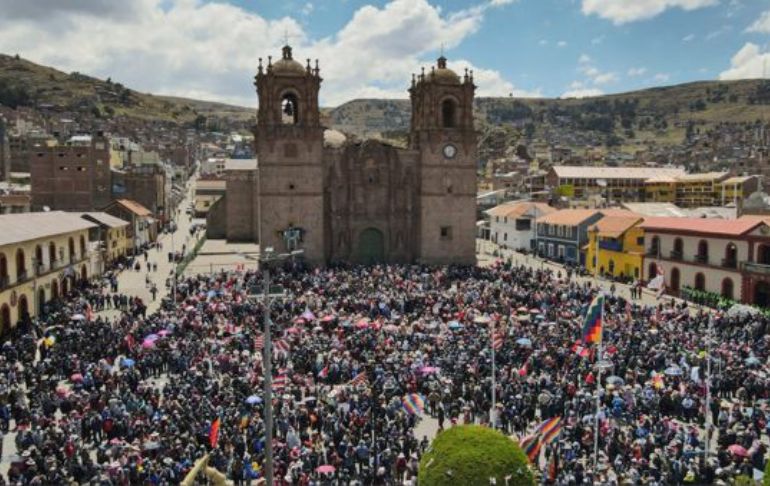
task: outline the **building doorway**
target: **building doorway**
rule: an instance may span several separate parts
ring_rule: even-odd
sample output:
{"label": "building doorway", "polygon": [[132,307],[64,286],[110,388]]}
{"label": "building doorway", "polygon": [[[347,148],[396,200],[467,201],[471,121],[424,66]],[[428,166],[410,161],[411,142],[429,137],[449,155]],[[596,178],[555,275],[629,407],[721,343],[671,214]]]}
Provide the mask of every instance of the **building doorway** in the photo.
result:
{"label": "building doorway", "polygon": [[22,294],[18,300],[17,308],[18,312],[17,316],[18,322],[23,322],[29,315],[29,308],[28,301],[26,295]]}
{"label": "building doorway", "polygon": [[770,306],[770,283],[763,281],[757,281],[754,288],[754,297],[753,304],[757,305],[761,307],[766,307]]}
{"label": "building doorway", "polygon": [[6,335],[10,331],[11,327],[11,312],[10,307],[5,303],[0,310],[0,335]]}
{"label": "building doorway", "polygon": [[672,293],[678,293],[680,289],[679,290],[680,284],[680,272],[678,268],[672,268],[671,272],[670,281],[670,289]]}
{"label": "building doorway", "polygon": [[42,287],[38,291],[38,315],[41,316],[44,314],[45,305],[46,303],[45,295],[45,291]]}
{"label": "building doorway", "polygon": [[359,262],[368,265],[379,263],[384,261],[384,238],[383,234],[380,230],[373,228],[368,228],[359,235],[358,254],[358,258]]}

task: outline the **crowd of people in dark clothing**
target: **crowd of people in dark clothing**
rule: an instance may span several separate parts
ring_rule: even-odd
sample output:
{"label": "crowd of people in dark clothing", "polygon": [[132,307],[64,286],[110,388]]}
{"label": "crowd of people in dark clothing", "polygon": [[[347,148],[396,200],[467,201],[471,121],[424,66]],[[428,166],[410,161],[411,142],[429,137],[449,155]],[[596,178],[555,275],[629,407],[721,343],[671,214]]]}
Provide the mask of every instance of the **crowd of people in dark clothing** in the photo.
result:
{"label": "crowd of people in dark clothing", "polygon": [[[281,485],[415,485],[419,460],[435,432],[462,423],[486,423],[519,441],[545,419],[559,415],[565,424],[556,442],[544,448],[531,467],[540,469],[556,454],[558,467],[541,476],[544,483],[562,485],[636,485],[717,484],[764,469],[770,423],[768,368],[770,320],[748,313],[713,315],[667,298],[652,307],[606,292],[603,356],[574,352],[586,308],[601,289],[557,273],[499,262],[491,268],[388,265],[306,269],[296,265],[272,272],[286,295],[271,301],[273,349],[275,483]],[[116,296],[110,283],[79,288],[35,322],[23,322],[0,350],[0,427],[14,436],[14,450],[1,451],[10,467],[3,484],[177,485],[200,457],[209,452],[209,464],[237,484],[256,484],[263,477],[265,457],[262,360],[264,303],[251,294],[261,278],[252,272],[230,272],[179,279],[175,295],[150,315],[141,299]],[[421,394],[426,404],[424,413],[411,413],[401,403],[406,394]],[[502,346],[495,351],[495,401],[492,405],[492,335],[502,333]],[[599,394],[598,466],[594,468],[594,432]],[[706,404],[706,380],[711,357],[711,402]],[[120,309],[120,317],[108,320],[99,310]],[[221,423],[216,441],[210,440],[213,421]],[[707,415],[713,426],[706,446]],[[599,374],[596,362],[610,363]]]}

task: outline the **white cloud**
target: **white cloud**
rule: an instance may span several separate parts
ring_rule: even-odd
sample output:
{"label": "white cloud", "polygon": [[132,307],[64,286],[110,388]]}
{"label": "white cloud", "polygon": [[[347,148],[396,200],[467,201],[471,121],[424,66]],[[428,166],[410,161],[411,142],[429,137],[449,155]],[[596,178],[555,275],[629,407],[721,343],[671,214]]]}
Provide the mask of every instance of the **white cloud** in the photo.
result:
{"label": "white cloud", "polygon": [[541,46],[545,46],[549,44],[548,40],[543,39],[538,42],[538,44]]}
{"label": "white cloud", "polygon": [[755,33],[759,33],[770,34],[770,9],[762,14],[759,18],[746,29],[747,32]]}
{"label": "white cloud", "polygon": [[606,37],[605,35],[601,35],[597,37],[596,37],[591,40],[591,44],[595,45],[599,45],[603,43]]}
{"label": "white cloud", "polygon": [[695,35],[693,34],[688,34],[688,35],[682,38],[682,42],[690,42],[694,40],[695,39]]}
{"label": "white cloud", "polygon": [[671,8],[680,8],[689,11],[718,4],[720,0],[582,0],[582,12],[586,15],[595,14],[616,24],[622,24],[652,18]]}
{"label": "white cloud", "polygon": [[[234,5],[200,0],[131,0],[130,8],[109,0],[83,0],[78,2],[1,0],[4,10],[0,22],[0,52],[17,53],[24,57],[68,71],[78,71],[105,78],[109,77],[128,86],[145,92],[193,96],[251,106],[257,102],[251,81],[256,71],[258,57],[278,56],[287,30],[296,57],[303,65],[306,58],[318,58],[324,80],[321,93],[323,105],[334,105],[356,97],[374,94],[404,98],[411,74],[428,61],[442,44],[448,49],[454,48],[479,29],[485,14],[491,8],[511,4],[511,0],[492,0],[457,12],[446,12],[424,0],[392,0],[380,7],[366,6],[359,8],[338,33],[322,39],[310,39],[300,23],[289,17],[271,20]],[[507,94],[517,89],[495,71],[472,66],[475,71],[480,94]],[[36,9],[43,3],[50,4],[50,15],[40,15]],[[309,11],[314,3],[306,2],[303,9]],[[85,4],[97,10],[93,13]]]}
{"label": "white cloud", "polygon": [[670,77],[670,75],[666,73],[658,73],[653,76],[653,79],[655,82],[662,83],[669,81]]}
{"label": "white cloud", "polygon": [[304,4],[304,5],[300,10],[301,14],[305,16],[306,16],[310,15],[313,11],[314,9],[314,5],[310,2],[308,2]]}
{"label": "white cloud", "polygon": [[631,68],[627,71],[627,75],[630,77],[636,77],[644,75],[647,71],[647,68],[643,67],[640,67],[636,68]]}
{"label": "white cloud", "polygon": [[604,93],[601,89],[595,88],[580,88],[578,89],[572,89],[564,92],[561,96],[561,98],[579,98],[594,97],[603,95]]}
{"label": "white cloud", "polygon": [[557,42],[557,46],[561,48],[565,47],[569,44],[567,42],[562,40]]}
{"label": "white cloud", "polygon": [[760,47],[755,44],[748,42],[731,58],[731,67],[720,73],[719,79],[724,80],[747,79],[761,78],[766,76],[765,70],[765,66],[770,66],[770,50],[763,51]]}
{"label": "white cloud", "polygon": [[600,70],[593,65],[593,61],[591,57],[585,54],[582,54],[578,59],[579,66],[578,67],[578,71],[585,75],[593,84],[598,85],[607,84],[616,82],[620,79],[617,74],[613,72],[604,72]]}

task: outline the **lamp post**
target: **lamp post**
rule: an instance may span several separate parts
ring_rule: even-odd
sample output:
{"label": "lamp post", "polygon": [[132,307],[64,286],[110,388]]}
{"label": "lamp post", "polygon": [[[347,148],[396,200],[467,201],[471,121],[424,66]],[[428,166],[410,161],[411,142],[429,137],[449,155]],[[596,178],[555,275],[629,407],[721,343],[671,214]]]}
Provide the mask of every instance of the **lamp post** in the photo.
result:
{"label": "lamp post", "polygon": [[272,248],[267,247],[264,251],[260,250],[259,256],[255,258],[241,253],[242,258],[257,261],[263,278],[263,293],[260,295],[249,296],[256,299],[262,298],[264,307],[263,320],[263,332],[264,342],[262,351],[264,379],[265,434],[265,465],[264,465],[266,484],[273,485],[273,447],[272,443],[273,435],[272,383],[272,352],[270,306],[270,274],[269,267],[271,263],[288,260],[303,254],[304,250],[298,250],[282,254],[275,254]]}

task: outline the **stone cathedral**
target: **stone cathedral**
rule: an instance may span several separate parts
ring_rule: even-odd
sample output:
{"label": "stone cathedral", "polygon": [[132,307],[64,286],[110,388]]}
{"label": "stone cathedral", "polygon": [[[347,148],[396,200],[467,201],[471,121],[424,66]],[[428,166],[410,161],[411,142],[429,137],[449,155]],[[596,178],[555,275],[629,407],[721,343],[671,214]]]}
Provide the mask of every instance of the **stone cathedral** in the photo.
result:
{"label": "stone cathedral", "polygon": [[280,60],[259,63],[255,84],[259,100],[257,122],[254,128],[256,161],[231,161],[226,170],[226,194],[209,212],[209,229],[232,241],[255,241],[280,253],[301,248],[307,261],[320,265],[341,261],[369,264],[382,262],[475,264],[476,180],[476,135],[473,122],[473,72],[460,76],[446,67],[446,58],[440,57],[430,72],[413,75],[409,92],[411,100],[411,123],[408,148],[399,148],[378,140],[348,141],[337,132],[327,130],[320,124],[319,91],[322,80],[317,60],[304,66],[293,58],[291,47],[285,46]]}

